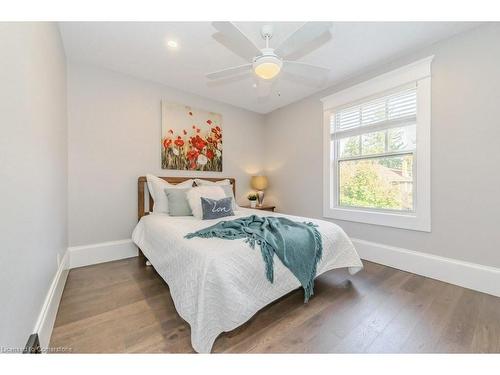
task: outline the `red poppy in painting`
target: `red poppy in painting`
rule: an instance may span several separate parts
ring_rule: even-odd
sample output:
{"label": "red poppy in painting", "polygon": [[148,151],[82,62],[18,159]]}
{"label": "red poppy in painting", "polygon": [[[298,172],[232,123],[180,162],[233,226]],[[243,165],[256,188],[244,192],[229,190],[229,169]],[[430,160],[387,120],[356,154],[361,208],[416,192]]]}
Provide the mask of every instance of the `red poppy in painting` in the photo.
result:
{"label": "red poppy in painting", "polygon": [[187,159],[191,161],[191,162],[196,161],[197,157],[198,159],[199,154],[198,150],[194,149],[190,149],[186,154]]}
{"label": "red poppy in painting", "polygon": [[180,137],[179,135],[178,137],[174,142],[176,146],[181,147],[184,145],[184,142]]}
{"label": "red poppy in painting", "polygon": [[195,136],[197,137],[193,137],[191,138],[193,146],[200,151],[207,145],[207,142],[204,140],[198,135]]}
{"label": "red poppy in painting", "polygon": [[210,149],[208,149],[206,153],[206,157],[210,160],[212,160],[214,156],[214,152]]}
{"label": "red poppy in painting", "polygon": [[189,114],[191,116],[194,114],[190,111]]}
{"label": "red poppy in painting", "polygon": [[194,125],[191,126],[193,127],[191,128],[196,129],[196,126]]}
{"label": "red poppy in painting", "polygon": [[210,119],[205,122],[209,125],[212,125],[212,121]]}
{"label": "red poppy in painting", "polygon": [[167,138],[166,138],[163,143],[164,147],[164,148],[168,148],[172,142],[172,140]]}
{"label": "red poppy in painting", "polygon": [[183,134],[186,135],[187,135],[187,131],[185,130],[183,130]]}
{"label": "red poppy in painting", "polygon": [[173,130],[171,128],[168,132],[171,134],[173,134]]}
{"label": "red poppy in painting", "polygon": [[197,131],[195,132],[200,133],[201,129],[200,130],[199,128],[195,130]]}
{"label": "red poppy in painting", "polygon": [[218,126],[215,127],[218,132],[222,131],[220,130],[222,129]]}

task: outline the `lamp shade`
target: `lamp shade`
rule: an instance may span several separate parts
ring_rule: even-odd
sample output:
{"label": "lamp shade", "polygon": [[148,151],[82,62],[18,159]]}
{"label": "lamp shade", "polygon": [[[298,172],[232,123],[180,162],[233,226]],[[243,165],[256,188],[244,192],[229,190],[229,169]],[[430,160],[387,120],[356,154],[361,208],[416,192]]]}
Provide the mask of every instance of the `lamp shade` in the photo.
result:
{"label": "lamp shade", "polygon": [[259,190],[263,190],[267,188],[268,186],[268,180],[266,176],[252,176],[251,181],[251,187],[254,189]]}

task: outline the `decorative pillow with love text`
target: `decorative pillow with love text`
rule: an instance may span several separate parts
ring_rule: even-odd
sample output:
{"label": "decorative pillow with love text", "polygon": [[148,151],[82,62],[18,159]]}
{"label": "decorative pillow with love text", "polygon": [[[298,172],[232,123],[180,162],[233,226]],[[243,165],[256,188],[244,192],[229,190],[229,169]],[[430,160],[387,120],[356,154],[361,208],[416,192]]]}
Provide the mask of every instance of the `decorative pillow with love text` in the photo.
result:
{"label": "decorative pillow with love text", "polygon": [[201,197],[202,213],[202,219],[205,220],[215,219],[228,216],[233,216],[234,214],[232,207],[232,203],[233,197],[228,197],[217,200]]}

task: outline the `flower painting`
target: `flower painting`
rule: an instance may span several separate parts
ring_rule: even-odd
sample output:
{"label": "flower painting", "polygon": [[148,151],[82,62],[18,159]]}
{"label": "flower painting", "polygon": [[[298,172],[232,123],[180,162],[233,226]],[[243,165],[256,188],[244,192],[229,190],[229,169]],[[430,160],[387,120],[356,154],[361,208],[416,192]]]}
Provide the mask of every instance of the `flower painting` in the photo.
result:
{"label": "flower painting", "polygon": [[222,135],[222,117],[220,114],[190,107],[190,106],[183,105],[166,102],[162,102],[162,127],[161,150],[162,169],[188,170],[205,171],[214,171],[218,172],[222,171],[222,154],[223,150]]}

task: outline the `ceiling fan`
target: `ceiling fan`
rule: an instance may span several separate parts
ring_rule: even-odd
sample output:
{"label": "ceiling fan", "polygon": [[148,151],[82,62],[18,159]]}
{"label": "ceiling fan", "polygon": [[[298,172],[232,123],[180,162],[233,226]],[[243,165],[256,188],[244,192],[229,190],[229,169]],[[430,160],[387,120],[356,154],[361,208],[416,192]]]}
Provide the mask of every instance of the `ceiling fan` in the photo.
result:
{"label": "ceiling fan", "polygon": [[251,62],[243,65],[228,68],[207,74],[206,77],[211,80],[219,80],[241,76],[245,77],[249,73],[253,72],[257,78],[258,96],[263,97],[270,95],[272,85],[280,74],[282,72],[291,79],[295,77],[314,83],[318,83],[325,78],[330,69],[297,61],[296,60],[314,50],[331,39],[331,22],[308,22],[303,25],[276,48],[270,47],[270,41],[273,36],[273,25],[266,25],[261,28],[261,35],[265,42],[265,48],[260,49],[236,26],[231,22],[213,22],[212,24],[219,32],[212,37],[235,53]]}

